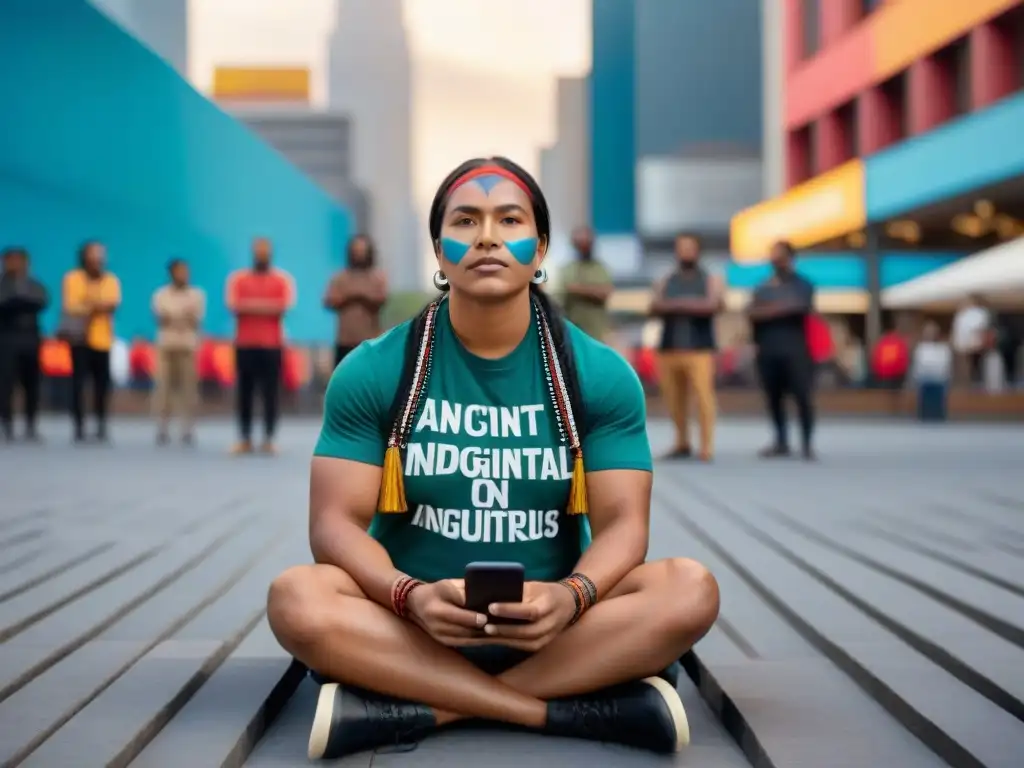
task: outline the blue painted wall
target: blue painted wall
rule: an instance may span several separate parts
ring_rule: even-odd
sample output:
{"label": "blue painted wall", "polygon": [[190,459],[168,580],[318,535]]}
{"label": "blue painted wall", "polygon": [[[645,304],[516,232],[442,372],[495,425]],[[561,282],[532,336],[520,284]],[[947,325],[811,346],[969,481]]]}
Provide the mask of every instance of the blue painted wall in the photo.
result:
{"label": "blue painted wall", "polygon": [[[0,102],[7,117],[0,132],[0,241],[29,247],[36,273],[56,292],[80,242],[93,237],[108,243],[111,267],[123,281],[124,305],[117,318],[118,334],[125,337],[154,330],[149,305],[152,291],[167,279],[163,266],[173,254],[191,260],[195,281],[207,290],[209,297],[208,331],[219,336],[231,332],[231,321],[222,302],[224,280],[230,271],[248,263],[250,238],[259,234],[273,239],[280,264],[295,276],[300,302],[286,322],[290,338],[301,341],[327,340],[332,334],[331,317],[320,307],[320,297],[329,273],[340,265],[351,227],[349,214],[272,149],[193,90],[171,68],[83,0],[4,0],[0,9],[0,48],[8,65],[0,81]],[[52,328],[57,308],[46,318]]]}
{"label": "blue painted wall", "polygon": [[625,234],[634,232],[635,208],[634,63],[634,0],[593,0],[593,65],[590,77],[591,175],[591,224],[597,234]]}
{"label": "blue painted wall", "polygon": [[[863,257],[855,253],[822,255],[809,254],[797,256],[796,269],[818,288],[825,290],[865,290],[867,286],[866,266]],[[961,253],[884,253],[881,257],[881,287],[886,288],[915,278],[951,263],[966,255]],[[730,262],[726,270],[726,281],[729,288],[744,289],[754,288],[770,276],[771,268],[769,264],[742,265]]]}
{"label": "blue painted wall", "polygon": [[733,145],[750,153],[759,153],[762,139],[761,3],[753,0],[715,0],[706,3],[683,0],[635,0],[635,83],[636,157],[676,154],[698,144]]}
{"label": "blue painted wall", "polygon": [[920,207],[962,194],[984,186],[1024,174],[1024,143],[1021,138],[1024,127],[1024,92],[981,111],[971,114],[867,158],[865,162],[867,215],[870,221],[882,221]]}

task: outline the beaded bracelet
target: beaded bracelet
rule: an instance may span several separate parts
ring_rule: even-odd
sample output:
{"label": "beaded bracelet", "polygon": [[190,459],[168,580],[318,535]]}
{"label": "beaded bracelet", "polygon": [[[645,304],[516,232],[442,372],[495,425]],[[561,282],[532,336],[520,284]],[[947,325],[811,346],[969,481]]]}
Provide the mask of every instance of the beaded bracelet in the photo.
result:
{"label": "beaded bracelet", "polygon": [[573,594],[575,605],[575,613],[570,621],[570,625],[575,624],[583,614],[587,610],[597,602],[597,589],[593,582],[586,575],[579,573],[574,573],[558,582],[564,586]]}
{"label": "beaded bracelet", "polygon": [[416,588],[423,585],[424,582],[405,575],[396,579],[391,590],[391,597],[392,607],[395,614],[402,618],[406,618],[407,614],[407,600],[410,593]]}

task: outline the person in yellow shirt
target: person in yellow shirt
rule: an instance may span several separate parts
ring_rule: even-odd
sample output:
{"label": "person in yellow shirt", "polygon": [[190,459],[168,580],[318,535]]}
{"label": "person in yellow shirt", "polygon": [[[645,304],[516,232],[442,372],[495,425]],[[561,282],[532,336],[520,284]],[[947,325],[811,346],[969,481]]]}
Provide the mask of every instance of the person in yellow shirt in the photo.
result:
{"label": "person in yellow shirt", "polygon": [[72,413],[75,442],[85,441],[84,420],[84,395],[87,384],[91,384],[96,425],[96,439],[102,442],[107,440],[107,418],[110,384],[110,352],[114,342],[113,316],[121,302],[121,288],[118,278],[106,270],[106,248],[101,242],[89,241],[78,250],[79,266],[65,275],[63,282],[63,316],[58,334],[70,344],[72,352]]}

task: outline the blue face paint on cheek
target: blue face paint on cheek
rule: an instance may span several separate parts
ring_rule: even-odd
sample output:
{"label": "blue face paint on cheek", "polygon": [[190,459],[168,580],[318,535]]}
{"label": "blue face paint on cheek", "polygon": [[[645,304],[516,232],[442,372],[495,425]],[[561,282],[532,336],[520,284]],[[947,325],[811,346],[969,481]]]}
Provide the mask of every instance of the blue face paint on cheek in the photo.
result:
{"label": "blue face paint on cheek", "polygon": [[464,258],[470,247],[470,243],[466,243],[450,238],[442,238],[440,242],[443,256],[448,261],[456,265]]}
{"label": "blue face paint on cheek", "polygon": [[508,250],[518,262],[524,265],[529,265],[536,256],[539,238],[523,238],[523,239],[512,241],[506,241],[505,245]]}

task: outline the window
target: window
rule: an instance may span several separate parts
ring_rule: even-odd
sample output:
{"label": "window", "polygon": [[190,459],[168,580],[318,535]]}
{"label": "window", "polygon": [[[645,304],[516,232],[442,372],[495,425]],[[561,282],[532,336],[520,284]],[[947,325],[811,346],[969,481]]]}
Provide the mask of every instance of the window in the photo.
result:
{"label": "window", "polygon": [[907,90],[907,73],[903,72],[882,84],[881,88],[887,103],[895,114],[897,121],[897,131],[893,141],[898,141],[907,137],[909,132],[909,110],[906,96]]}
{"label": "window", "polygon": [[1014,51],[1016,55],[1016,63],[1018,91],[1024,87],[1024,8],[1019,8],[1012,12],[1013,16],[1011,22],[1013,25],[1013,31]]}
{"label": "window", "polygon": [[857,117],[857,101],[853,100],[839,108],[838,113],[842,128],[842,136],[844,141],[843,154],[846,160],[857,157],[861,154],[860,149],[861,144],[859,134],[859,129]]}
{"label": "window", "polygon": [[969,113],[972,109],[971,66],[970,61],[970,47],[969,38],[965,37],[954,42],[945,52],[948,58],[953,90],[953,100],[954,114],[958,116]]}
{"label": "window", "polygon": [[809,58],[819,51],[820,35],[820,0],[801,0],[803,44],[803,58]]}

